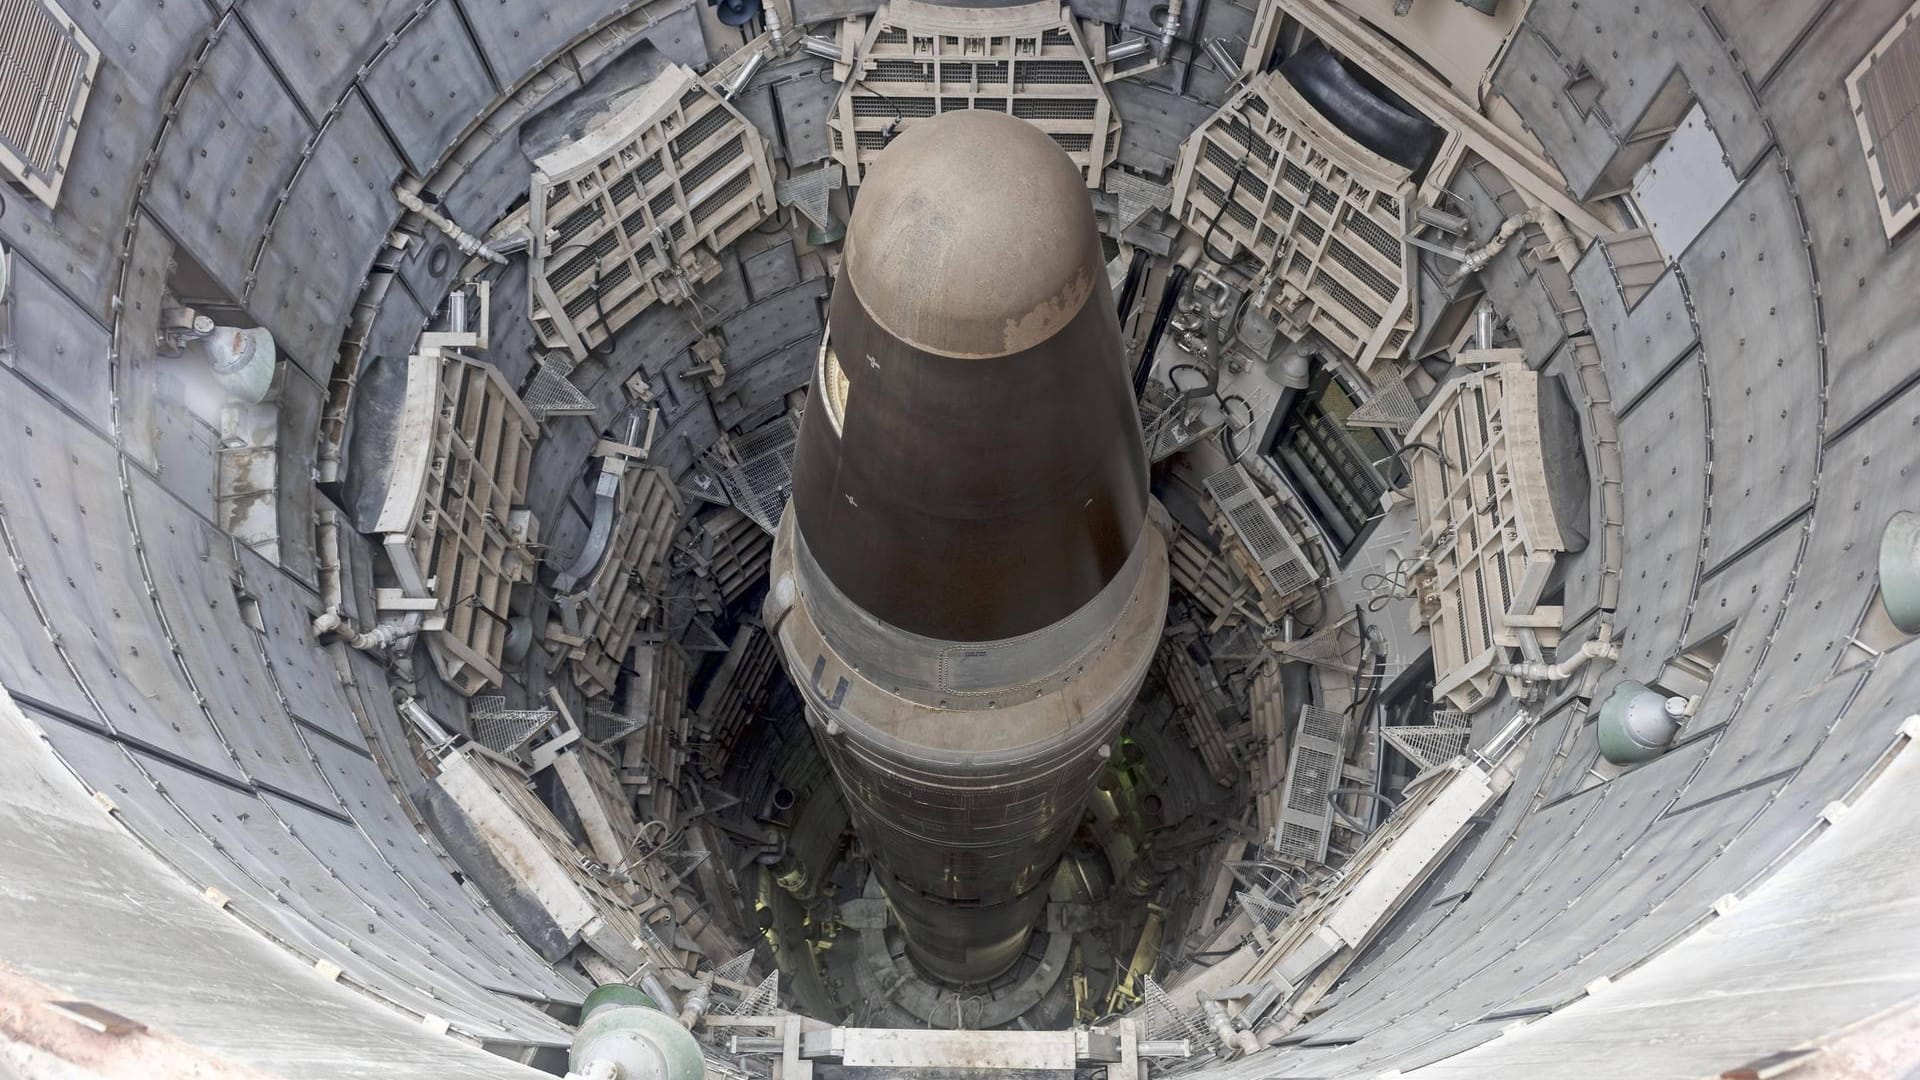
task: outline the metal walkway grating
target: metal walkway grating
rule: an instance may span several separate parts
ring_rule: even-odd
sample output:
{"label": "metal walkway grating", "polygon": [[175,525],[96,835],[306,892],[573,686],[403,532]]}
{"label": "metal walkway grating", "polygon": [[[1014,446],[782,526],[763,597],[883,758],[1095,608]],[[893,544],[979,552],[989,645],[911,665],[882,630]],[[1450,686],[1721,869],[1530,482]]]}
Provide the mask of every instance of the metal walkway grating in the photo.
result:
{"label": "metal walkway grating", "polygon": [[469,714],[474,740],[497,753],[510,756],[517,754],[536,734],[557,719],[557,712],[550,708],[528,709],[508,709],[503,695],[480,695],[473,698]]}
{"label": "metal walkway grating", "polygon": [[1401,376],[1383,371],[1375,380],[1375,395],[1356,408],[1344,421],[1349,428],[1377,428],[1403,433],[1420,417],[1421,409]]}
{"label": "metal walkway grating", "polygon": [[1145,1028],[1149,1039],[1188,1039],[1195,1050],[1209,1049],[1218,1044],[1213,1032],[1198,1016],[1179,1008],[1170,994],[1150,975],[1142,976]]}
{"label": "metal walkway grating", "polygon": [[732,440],[730,449],[718,445],[702,459],[703,464],[719,481],[734,505],[756,524],[770,534],[776,531],[792,488],[793,458],[797,441],[797,427],[789,415]]}
{"label": "metal walkway grating", "polygon": [[714,978],[742,984],[749,976],[751,967],[756,954],[750,949],[737,955],[714,968],[712,973]]}
{"label": "metal walkway grating", "polygon": [[1412,725],[1382,728],[1381,733],[1386,741],[1423,771],[1451,761],[1466,749],[1471,733],[1471,726],[1454,724],[1432,724],[1428,725]]}
{"label": "metal walkway grating", "polygon": [[553,353],[537,364],[534,376],[527,388],[522,400],[529,412],[542,419],[555,416],[592,415],[595,405],[569,378],[573,365],[563,354]]}
{"label": "metal walkway grating", "polygon": [[735,1005],[729,1007],[723,1002],[716,1001],[712,1007],[713,1011],[724,1015],[753,1016],[770,1013],[779,1008],[779,972],[775,971],[766,976],[758,985]]}

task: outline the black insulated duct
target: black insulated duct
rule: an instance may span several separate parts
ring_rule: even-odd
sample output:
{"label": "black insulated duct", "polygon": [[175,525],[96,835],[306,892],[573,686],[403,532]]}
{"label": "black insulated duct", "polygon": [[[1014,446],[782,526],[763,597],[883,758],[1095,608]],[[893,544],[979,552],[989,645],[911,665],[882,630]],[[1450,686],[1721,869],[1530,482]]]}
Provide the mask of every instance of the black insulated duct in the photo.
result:
{"label": "black insulated duct", "polygon": [[1168,275],[1167,283],[1133,375],[1133,390],[1136,400],[1144,392],[1149,379],[1158,345],[1173,314],[1180,294],[1190,273],[1187,267],[1175,266]]}
{"label": "black insulated duct", "polygon": [[1411,171],[1418,177],[1432,161],[1441,140],[1441,130],[1379,84],[1352,69],[1340,58],[1317,41],[1285,60],[1278,69],[1287,82],[1339,130],[1374,153]]}

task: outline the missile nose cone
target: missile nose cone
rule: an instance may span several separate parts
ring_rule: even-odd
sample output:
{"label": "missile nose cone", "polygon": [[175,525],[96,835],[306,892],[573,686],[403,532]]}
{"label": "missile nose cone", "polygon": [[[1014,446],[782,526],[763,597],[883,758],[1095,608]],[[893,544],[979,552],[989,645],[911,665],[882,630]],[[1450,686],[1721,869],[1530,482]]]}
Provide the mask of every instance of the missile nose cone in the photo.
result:
{"label": "missile nose cone", "polygon": [[884,330],[908,345],[938,355],[962,358],[995,358],[1033,347],[1058,333],[1077,313],[1104,272],[1094,217],[1081,172],[1051,138],[1033,125],[1002,113],[966,110],[908,126],[877,159],[863,182],[849,227],[844,260],[867,314]]}
{"label": "missile nose cone", "polygon": [[794,511],[805,548],[829,581],[868,614],[899,629],[945,641],[990,641],[1020,636],[1065,618],[1098,593],[1123,567],[1146,521],[1146,462],[1097,229],[1081,172],[1049,136],[1024,121],[995,113],[957,112],[914,122],[878,157],[860,188],[829,316],[829,327],[795,461]]}

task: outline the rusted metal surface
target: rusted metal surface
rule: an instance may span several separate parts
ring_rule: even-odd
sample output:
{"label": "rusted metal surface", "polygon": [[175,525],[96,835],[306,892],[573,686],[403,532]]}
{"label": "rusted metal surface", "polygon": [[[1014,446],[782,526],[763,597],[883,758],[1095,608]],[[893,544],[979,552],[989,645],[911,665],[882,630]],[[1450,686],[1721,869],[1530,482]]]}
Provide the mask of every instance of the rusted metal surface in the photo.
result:
{"label": "rusted metal surface", "polygon": [[87,1003],[68,1000],[47,985],[0,967],[0,1075],[28,1080],[87,1077],[102,1080],[168,1080],[191,1077],[197,1080],[265,1080],[269,1075],[183,1042],[170,1034]]}

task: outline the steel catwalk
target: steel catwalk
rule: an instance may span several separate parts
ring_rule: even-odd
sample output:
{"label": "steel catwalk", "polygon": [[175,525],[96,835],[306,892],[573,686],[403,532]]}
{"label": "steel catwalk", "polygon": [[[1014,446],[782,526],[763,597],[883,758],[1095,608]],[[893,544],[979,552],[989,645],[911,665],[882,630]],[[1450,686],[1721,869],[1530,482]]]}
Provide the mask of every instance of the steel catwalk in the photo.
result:
{"label": "steel catwalk", "polygon": [[1026,945],[1105,755],[1145,675],[1164,622],[1167,597],[1166,541],[1149,523],[1146,462],[1097,231],[1080,172],[1050,138],[1034,126],[1001,114],[962,112],[915,122],[874,163],[859,192],[796,457],[794,496],[777,538],[767,615],[913,958],[925,974],[955,984],[984,983],[1012,966]]}

